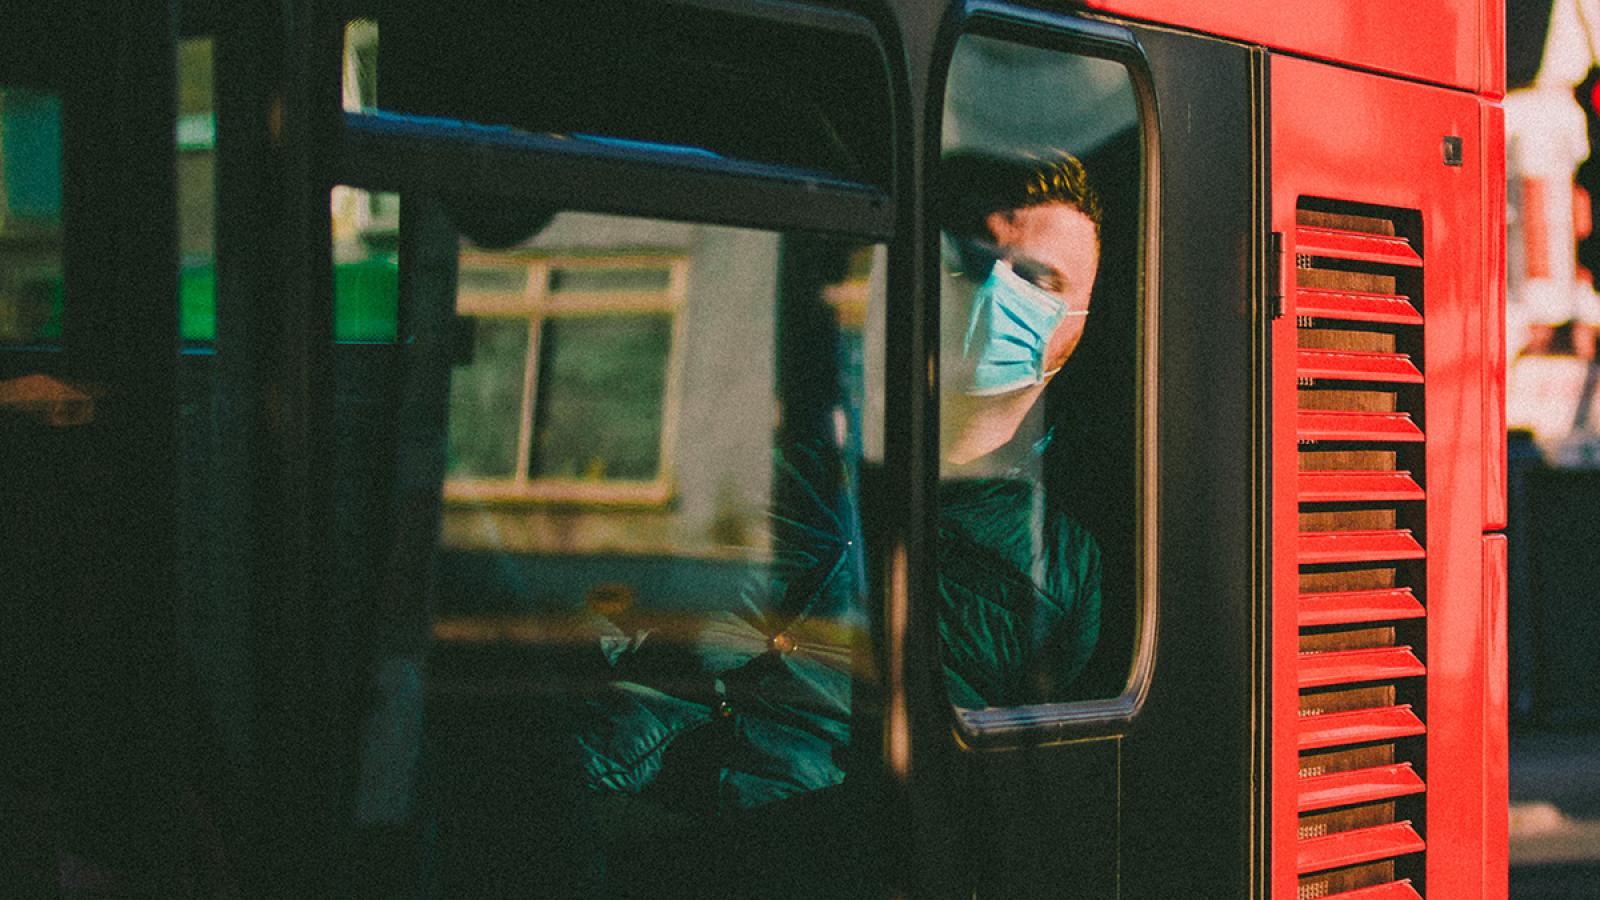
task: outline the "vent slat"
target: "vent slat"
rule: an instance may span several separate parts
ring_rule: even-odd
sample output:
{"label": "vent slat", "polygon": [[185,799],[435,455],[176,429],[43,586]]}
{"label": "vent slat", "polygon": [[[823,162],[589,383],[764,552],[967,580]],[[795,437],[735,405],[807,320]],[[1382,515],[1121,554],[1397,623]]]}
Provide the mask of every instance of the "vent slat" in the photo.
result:
{"label": "vent slat", "polygon": [[1416,268],[1422,265],[1421,259],[1404,237],[1385,235],[1331,228],[1301,226],[1296,229],[1296,256],[1302,255]]}
{"label": "vent slat", "polygon": [[1408,354],[1362,351],[1302,348],[1297,351],[1297,373],[1300,378],[1418,384],[1423,382],[1423,376]]}
{"label": "vent slat", "polygon": [[1425,843],[1412,827],[1408,820],[1358,829],[1299,841],[1297,857],[1298,871],[1302,874],[1416,853],[1425,849]]}
{"label": "vent slat", "polygon": [[1303,717],[1299,721],[1298,747],[1302,750],[1397,739],[1426,733],[1425,724],[1413,713],[1409,704]]}
{"label": "vent slat", "polygon": [[1403,412],[1387,413],[1302,409],[1297,412],[1297,438],[1301,441],[1380,442],[1422,442],[1425,436],[1408,414]]}
{"label": "vent slat", "polygon": [[1309,627],[1420,618],[1427,614],[1409,587],[1352,591],[1336,591],[1300,594],[1297,614],[1299,627]]}
{"label": "vent slat", "polygon": [[1410,763],[1400,763],[1300,779],[1298,801],[1300,812],[1306,812],[1340,806],[1379,801],[1424,792],[1425,784]]}
{"label": "vent slat", "polygon": [[[1433,808],[1417,762],[1430,729],[1412,705],[1399,702],[1423,694],[1430,674],[1417,649],[1425,645],[1429,612],[1420,594],[1429,572],[1424,503],[1435,488],[1422,464],[1427,441],[1423,361],[1418,354],[1425,326],[1419,211],[1396,211],[1328,198],[1306,199],[1297,206],[1292,252],[1296,269],[1293,313],[1297,320],[1295,429],[1300,449],[1296,488],[1300,528],[1295,540],[1301,584],[1293,614],[1300,637],[1292,679],[1300,693],[1295,729],[1301,776],[1286,788],[1293,812],[1300,817],[1295,847],[1299,897],[1329,900],[1423,900],[1407,874],[1422,872],[1428,843],[1414,826]],[[1274,672],[1281,684],[1291,672]]]}
{"label": "vent slat", "polygon": [[1318,532],[1303,532],[1298,535],[1298,561],[1301,565],[1343,563],[1393,561],[1425,558],[1426,552],[1408,529],[1386,530]]}
{"label": "vent slat", "polygon": [[1408,471],[1362,471],[1328,470],[1301,472],[1298,477],[1298,501],[1303,503],[1352,502],[1398,502],[1424,499],[1426,495]]}
{"label": "vent slat", "polygon": [[1423,676],[1427,670],[1407,646],[1394,646],[1300,654],[1297,678],[1300,689]]}
{"label": "vent slat", "polygon": [[1410,880],[1406,879],[1325,896],[1324,900],[1423,900],[1422,896],[1413,888]]}
{"label": "vent slat", "polygon": [[1422,325],[1423,317],[1405,296],[1400,295],[1302,286],[1296,289],[1296,315],[1316,319],[1329,319],[1380,324]]}

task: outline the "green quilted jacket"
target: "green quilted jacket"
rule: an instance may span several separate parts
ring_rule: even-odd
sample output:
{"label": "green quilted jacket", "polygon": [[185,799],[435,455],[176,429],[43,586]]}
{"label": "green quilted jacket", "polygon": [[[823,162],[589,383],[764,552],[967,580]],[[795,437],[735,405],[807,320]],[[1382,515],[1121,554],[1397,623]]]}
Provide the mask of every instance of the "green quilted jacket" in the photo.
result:
{"label": "green quilted jacket", "polygon": [[[592,791],[650,794],[696,805],[707,812],[749,808],[842,782],[850,737],[852,684],[867,645],[858,515],[850,480],[831,453],[795,452],[780,456],[780,513],[774,516],[774,560],[723,609],[698,616],[686,639],[666,641],[614,629],[602,640],[616,679],[585,703],[575,747],[584,781]],[[1069,699],[1071,683],[1087,664],[1099,635],[1100,553],[1093,536],[1064,515],[1041,517],[1033,510],[1037,494],[1027,481],[990,478],[942,483],[939,540],[939,629],[950,701],[959,707],[982,708]],[[699,768],[697,798],[654,788],[679,766]]]}

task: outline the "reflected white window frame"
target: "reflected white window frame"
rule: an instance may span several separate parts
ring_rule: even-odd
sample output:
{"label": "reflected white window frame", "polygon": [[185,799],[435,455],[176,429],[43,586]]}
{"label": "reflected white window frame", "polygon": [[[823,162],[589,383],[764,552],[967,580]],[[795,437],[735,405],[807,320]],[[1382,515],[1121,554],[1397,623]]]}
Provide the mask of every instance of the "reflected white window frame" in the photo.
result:
{"label": "reflected white window frame", "polygon": [[[378,51],[379,27],[377,22],[369,18],[355,18],[345,24],[341,74],[341,94],[343,110],[350,112],[363,112],[373,110],[376,106],[375,58]],[[374,68],[367,67],[367,62],[373,62]]]}
{"label": "reflected white window frame", "polygon": [[[515,471],[511,478],[446,477],[444,499],[453,503],[559,504],[585,506],[657,507],[668,504],[675,495],[674,465],[683,368],[683,332],[689,269],[688,257],[677,254],[560,255],[522,256],[463,251],[459,258],[459,269],[521,271],[527,276],[522,292],[458,290],[456,314],[476,318],[516,319],[528,321]],[[663,391],[657,474],[652,480],[597,479],[537,477],[530,475],[543,322],[551,319],[663,313],[670,317],[670,334]],[[574,270],[613,271],[622,269],[668,271],[665,290],[619,291],[551,290],[555,273]]]}

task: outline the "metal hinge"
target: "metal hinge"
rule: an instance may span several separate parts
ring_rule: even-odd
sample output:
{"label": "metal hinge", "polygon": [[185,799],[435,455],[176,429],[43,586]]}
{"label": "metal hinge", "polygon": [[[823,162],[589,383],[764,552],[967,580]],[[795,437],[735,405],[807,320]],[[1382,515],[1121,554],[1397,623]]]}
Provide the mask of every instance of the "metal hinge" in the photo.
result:
{"label": "metal hinge", "polygon": [[1270,317],[1275,320],[1285,315],[1285,302],[1283,279],[1284,236],[1282,232],[1273,231],[1270,235],[1268,256],[1266,262],[1267,274],[1267,295]]}

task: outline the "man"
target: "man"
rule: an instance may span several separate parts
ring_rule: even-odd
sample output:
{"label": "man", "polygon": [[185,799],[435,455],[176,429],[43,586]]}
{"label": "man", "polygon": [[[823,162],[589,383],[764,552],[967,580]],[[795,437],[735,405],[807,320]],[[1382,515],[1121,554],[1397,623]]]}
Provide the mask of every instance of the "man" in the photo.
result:
{"label": "man", "polygon": [[1098,643],[1101,599],[1100,549],[1095,539],[1046,497],[1043,456],[1054,435],[1038,400],[1082,340],[1099,263],[1100,202],[1079,159],[1058,151],[1039,158],[1005,158],[954,153],[940,169],[946,276],[942,285],[940,561],[940,627],[948,692],[956,707],[981,708],[1080,699],[1077,681]]}
{"label": "man", "polygon": [[[699,616],[692,642],[673,643],[614,634],[606,652],[617,678],[585,701],[573,741],[579,784],[575,832],[585,835],[584,891],[605,896],[747,894],[755,883],[773,893],[773,872],[871,871],[869,847],[854,831],[874,804],[873,779],[848,781],[859,660],[852,642],[869,627],[860,573],[851,561],[858,535],[848,472],[836,446],[824,443],[777,450],[773,464],[784,489],[775,491],[772,562],[743,588],[734,611]],[[941,174],[953,274],[942,294],[947,332],[943,478],[939,498],[939,622],[948,695],[957,707],[978,708],[1071,699],[1074,684],[1099,636],[1099,550],[1089,533],[1045,503],[1040,456],[1049,435],[1040,422],[1040,396],[1079,342],[1098,265],[1098,202],[1078,161],[1064,154],[1047,160],[950,159]],[[817,881],[782,877],[778,885],[809,896]],[[841,894],[868,890],[858,877],[839,881]],[[865,502],[859,517],[877,515]]]}
{"label": "man", "polygon": [[944,375],[941,413],[944,459],[949,465],[967,465],[1011,441],[1054,374],[1058,372],[1082,339],[1099,262],[1101,205],[1080,161],[1062,152],[1040,160],[1008,159],[970,154],[952,155],[941,169],[947,271],[970,284],[966,291],[947,277],[941,295]]}

